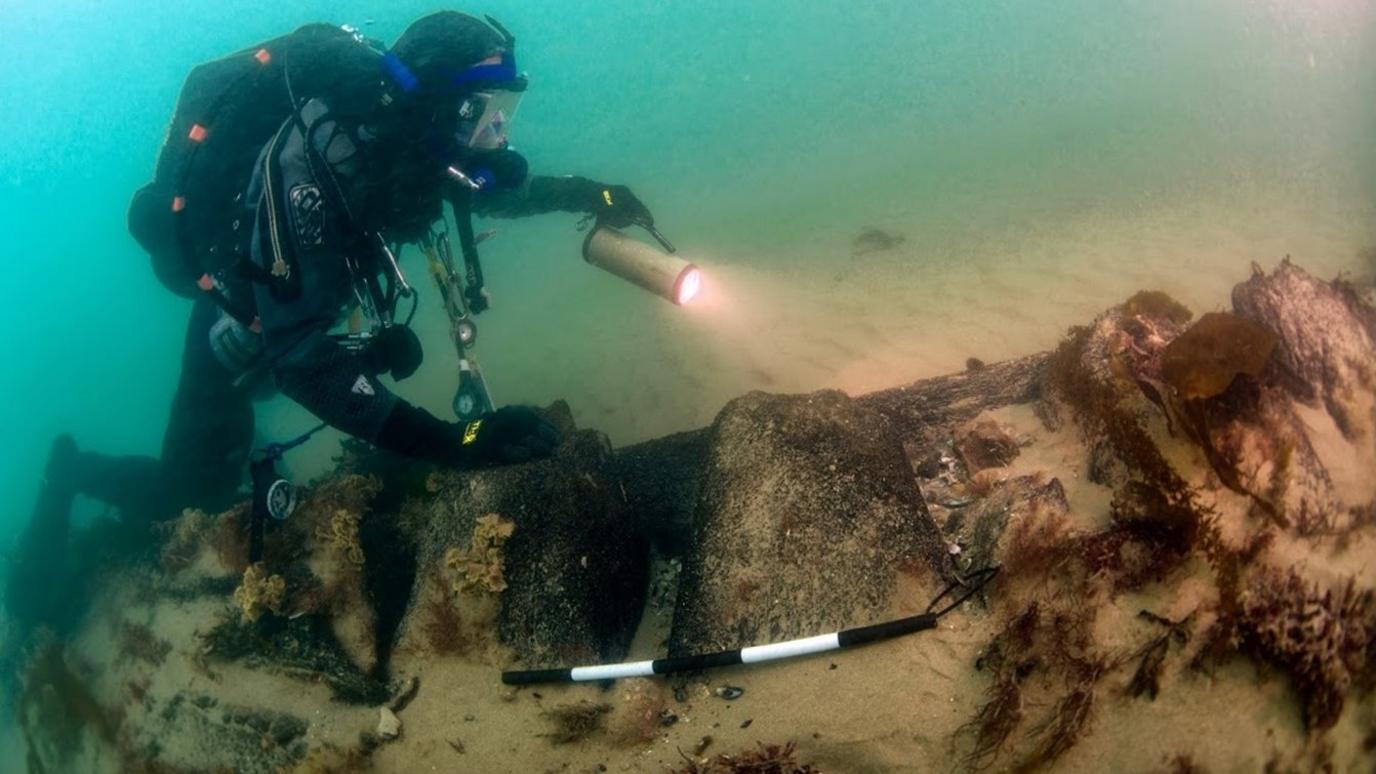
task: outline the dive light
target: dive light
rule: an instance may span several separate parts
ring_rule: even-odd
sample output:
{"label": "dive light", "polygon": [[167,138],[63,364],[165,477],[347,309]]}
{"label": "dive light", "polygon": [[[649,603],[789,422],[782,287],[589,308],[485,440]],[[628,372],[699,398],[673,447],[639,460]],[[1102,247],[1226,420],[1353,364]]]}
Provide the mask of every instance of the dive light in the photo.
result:
{"label": "dive light", "polygon": [[663,245],[663,250],[630,237],[618,229],[599,223],[591,228],[583,244],[583,257],[587,262],[681,306],[692,300],[701,289],[701,270],[695,265],[673,254],[674,248],[652,226],[641,224]]}

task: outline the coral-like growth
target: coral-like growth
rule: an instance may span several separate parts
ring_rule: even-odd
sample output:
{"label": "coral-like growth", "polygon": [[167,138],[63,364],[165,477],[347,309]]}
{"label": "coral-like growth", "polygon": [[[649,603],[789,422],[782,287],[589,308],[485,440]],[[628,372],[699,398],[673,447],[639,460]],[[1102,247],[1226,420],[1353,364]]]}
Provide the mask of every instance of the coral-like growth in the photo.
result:
{"label": "coral-like growth", "polygon": [[233,597],[240,608],[243,619],[249,622],[254,622],[260,619],[264,612],[270,612],[281,615],[285,598],[286,584],[282,576],[269,573],[262,562],[251,565],[245,570],[241,584],[234,592]]}
{"label": "coral-like growth", "polygon": [[455,591],[459,593],[499,593],[507,588],[504,572],[502,547],[515,531],[515,523],[502,519],[498,514],[490,514],[476,519],[470,546],[466,549],[452,548],[445,554],[445,564],[456,576]]}
{"label": "coral-like growth", "polygon": [[604,727],[606,716],[612,709],[611,704],[581,701],[576,703],[563,705],[541,712],[542,716],[552,723],[553,730],[541,735],[555,744],[569,744],[583,740],[601,731]]}
{"label": "coral-like growth", "polygon": [[248,526],[251,506],[247,504],[242,504],[216,517],[216,525],[210,531],[209,538],[219,560],[224,567],[240,573],[248,568],[250,556],[249,535]]}
{"label": "coral-like growth", "polygon": [[310,493],[293,515],[293,521],[303,526],[311,536],[356,567],[362,567],[366,558],[359,537],[361,523],[373,500],[382,489],[382,480],[373,475],[349,474],[331,478]]}
{"label": "coral-like growth", "polygon": [[199,509],[185,509],[180,517],[159,526],[167,535],[160,557],[161,564],[164,570],[174,573],[186,568],[195,560],[203,535],[213,526],[213,519]]}
{"label": "coral-like growth", "polygon": [[362,566],[365,560],[365,556],[359,540],[360,513],[346,508],[335,508],[328,520],[317,528],[315,536],[331,549],[340,553],[351,563],[356,566]]}
{"label": "coral-like growth", "polygon": [[797,762],[795,743],[789,742],[782,745],[760,743],[756,749],[732,754],[721,754],[704,762],[688,760],[683,768],[677,770],[674,774],[820,774],[819,770],[810,764]]}

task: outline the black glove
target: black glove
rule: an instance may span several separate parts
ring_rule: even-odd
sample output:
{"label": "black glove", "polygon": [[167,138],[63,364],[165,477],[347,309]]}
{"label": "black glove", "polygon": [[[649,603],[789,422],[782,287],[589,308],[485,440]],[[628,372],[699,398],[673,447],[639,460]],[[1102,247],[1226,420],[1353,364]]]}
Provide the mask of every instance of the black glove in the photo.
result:
{"label": "black glove", "polygon": [[593,197],[590,212],[602,223],[618,229],[633,225],[643,225],[652,226],[654,222],[653,215],[643,203],[626,186],[595,184],[597,188]]}
{"label": "black glove", "polygon": [[464,467],[520,463],[551,455],[561,439],[558,430],[532,407],[508,406],[468,423],[452,423],[438,419],[424,410],[403,401],[397,401],[374,442],[378,447],[404,455]]}
{"label": "black glove", "polygon": [[558,430],[535,409],[524,406],[507,406],[463,426],[458,456],[459,463],[469,465],[500,464],[515,464],[550,456],[561,440]]}
{"label": "black glove", "polygon": [[365,357],[373,374],[390,373],[395,380],[403,380],[413,374],[423,361],[423,352],[419,339],[409,327],[402,325],[389,325],[379,330],[369,343],[365,351]]}

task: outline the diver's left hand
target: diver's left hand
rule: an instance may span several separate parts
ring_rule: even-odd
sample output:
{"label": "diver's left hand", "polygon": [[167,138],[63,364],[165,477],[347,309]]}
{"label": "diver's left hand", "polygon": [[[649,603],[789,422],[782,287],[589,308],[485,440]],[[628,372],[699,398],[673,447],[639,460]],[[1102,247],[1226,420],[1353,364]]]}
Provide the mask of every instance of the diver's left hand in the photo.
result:
{"label": "diver's left hand", "polygon": [[615,228],[623,228],[633,225],[653,226],[654,218],[648,208],[625,185],[611,185],[599,184],[591,212],[600,222]]}

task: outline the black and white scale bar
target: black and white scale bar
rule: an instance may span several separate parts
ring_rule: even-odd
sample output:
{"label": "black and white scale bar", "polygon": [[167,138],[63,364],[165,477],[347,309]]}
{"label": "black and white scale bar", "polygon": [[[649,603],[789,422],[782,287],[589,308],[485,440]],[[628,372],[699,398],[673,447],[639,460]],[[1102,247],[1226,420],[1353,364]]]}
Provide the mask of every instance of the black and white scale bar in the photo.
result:
{"label": "black and white scale bar", "polygon": [[934,628],[941,613],[927,613],[832,633],[770,644],[712,653],[606,665],[556,669],[508,671],[502,673],[502,682],[508,685],[597,681],[649,676],[719,667],[766,662],[826,652],[887,639]]}

